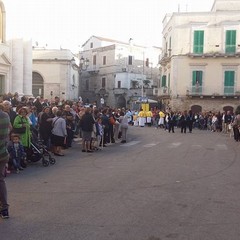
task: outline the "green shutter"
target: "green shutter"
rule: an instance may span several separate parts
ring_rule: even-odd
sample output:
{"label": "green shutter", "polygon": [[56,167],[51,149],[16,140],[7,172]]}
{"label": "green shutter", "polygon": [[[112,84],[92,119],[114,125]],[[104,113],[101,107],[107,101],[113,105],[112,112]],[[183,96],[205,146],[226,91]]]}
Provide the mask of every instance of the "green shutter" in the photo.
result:
{"label": "green shutter", "polygon": [[192,74],[192,93],[194,94],[198,94],[202,93],[202,80],[203,72],[201,71],[193,71]]}
{"label": "green shutter", "polygon": [[193,53],[201,54],[203,53],[204,39],[204,31],[202,30],[200,31],[194,31],[194,40]]}
{"label": "green shutter", "polygon": [[226,47],[226,53],[235,53],[236,51],[236,30],[227,30],[226,33],[226,44],[225,49]]}
{"label": "green shutter", "polygon": [[163,75],[162,78],[162,82],[161,86],[164,87],[166,86],[166,75]]}
{"label": "green shutter", "polygon": [[235,72],[233,71],[225,71],[224,76],[224,94],[233,94],[234,92],[234,86]]}
{"label": "green shutter", "polygon": [[197,81],[198,81],[199,86],[202,86],[202,80],[203,72],[201,71],[193,71],[192,74],[192,86],[195,86]]}
{"label": "green shutter", "polygon": [[192,86],[195,86],[196,82],[196,71],[193,71],[192,74]]}

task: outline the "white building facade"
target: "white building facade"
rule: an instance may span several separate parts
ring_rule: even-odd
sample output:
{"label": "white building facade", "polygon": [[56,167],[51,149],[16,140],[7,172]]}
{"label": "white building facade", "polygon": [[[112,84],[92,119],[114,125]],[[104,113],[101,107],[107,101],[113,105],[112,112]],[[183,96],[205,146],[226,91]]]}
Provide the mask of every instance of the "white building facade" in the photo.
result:
{"label": "white building facade", "polygon": [[31,40],[15,39],[10,40],[6,42],[6,14],[4,5],[2,1],[0,1],[0,96],[9,93],[13,93],[17,92],[21,95],[25,95],[30,96],[32,95],[32,45]]}
{"label": "white building facade", "polygon": [[79,77],[78,68],[75,62],[74,56],[70,50],[64,49],[52,49],[54,50],[46,49],[33,49],[33,59],[32,74],[33,82],[32,87],[34,96],[42,96],[46,99],[52,99],[57,96],[65,100],[77,100],[79,95]]}
{"label": "white building facade", "polygon": [[105,105],[116,107],[131,107],[134,102],[143,97],[146,98],[153,98],[153,90],[159,83],[159,70],[158,66],[161,49],[156,47],[149,48],[142,46],[138,46],[134,44],[132,39],[127,43],[100,37],[92,36],[86,42],[83,46],[83,51],[80,51],[79,58],[89,59],[89,65],[87,69],[81,73],[80,79],[81,85],[81,96],[85,102],[96,102],[99,106],[100,102],[100,99],[104,99]]}
{"label": "white building facade", "polygon": [[165,106],[177,110],[187,110],[191,109],[196,112],[209,111],[213,111],[234,110],[240,103],[240,21],[240,0],[215,0],[211,12],[181,13],[177,13],[167,14],[163,22],[163,53],[160,60],[161,68],[161,82],[158,91],[159,98]]}

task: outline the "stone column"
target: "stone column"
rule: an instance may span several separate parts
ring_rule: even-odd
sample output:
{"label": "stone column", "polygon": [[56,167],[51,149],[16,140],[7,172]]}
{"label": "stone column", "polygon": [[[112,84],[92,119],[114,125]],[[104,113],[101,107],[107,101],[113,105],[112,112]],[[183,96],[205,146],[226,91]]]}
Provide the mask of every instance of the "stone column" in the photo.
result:
{"label": "stone column", "polygon": [[24,95],[31,96],[32,96],[32,41],[30,40],[26,41],[24,41],[23,46],[23,89]]}
{"label": "stone column", "polygon": [[24,94],[23,87],[23,40],[21,39],[13,39],[12,42],[12,92],[18,92],[20,96],[21,95]]}

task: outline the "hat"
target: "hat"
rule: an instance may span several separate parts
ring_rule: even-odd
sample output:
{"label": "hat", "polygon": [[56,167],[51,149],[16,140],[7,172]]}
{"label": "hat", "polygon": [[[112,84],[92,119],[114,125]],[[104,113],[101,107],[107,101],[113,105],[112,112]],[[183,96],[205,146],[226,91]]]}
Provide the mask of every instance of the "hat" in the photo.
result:
{"label": "hat", "polygon": [[18,111],[18,114],[21,114],[22,111],[25,111],[27,115],[28,112],[26,108],[25,107],[21,107]]}

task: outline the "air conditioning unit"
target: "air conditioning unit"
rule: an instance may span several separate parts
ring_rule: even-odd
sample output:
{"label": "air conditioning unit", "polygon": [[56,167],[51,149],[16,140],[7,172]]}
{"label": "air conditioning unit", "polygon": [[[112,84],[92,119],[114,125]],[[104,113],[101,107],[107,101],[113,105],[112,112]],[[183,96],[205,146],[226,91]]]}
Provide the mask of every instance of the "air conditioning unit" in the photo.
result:
{"label": "air conditioning unit", "polygon": [[128,70],[126,68],[122,68],[122,72],[126,72]]}

